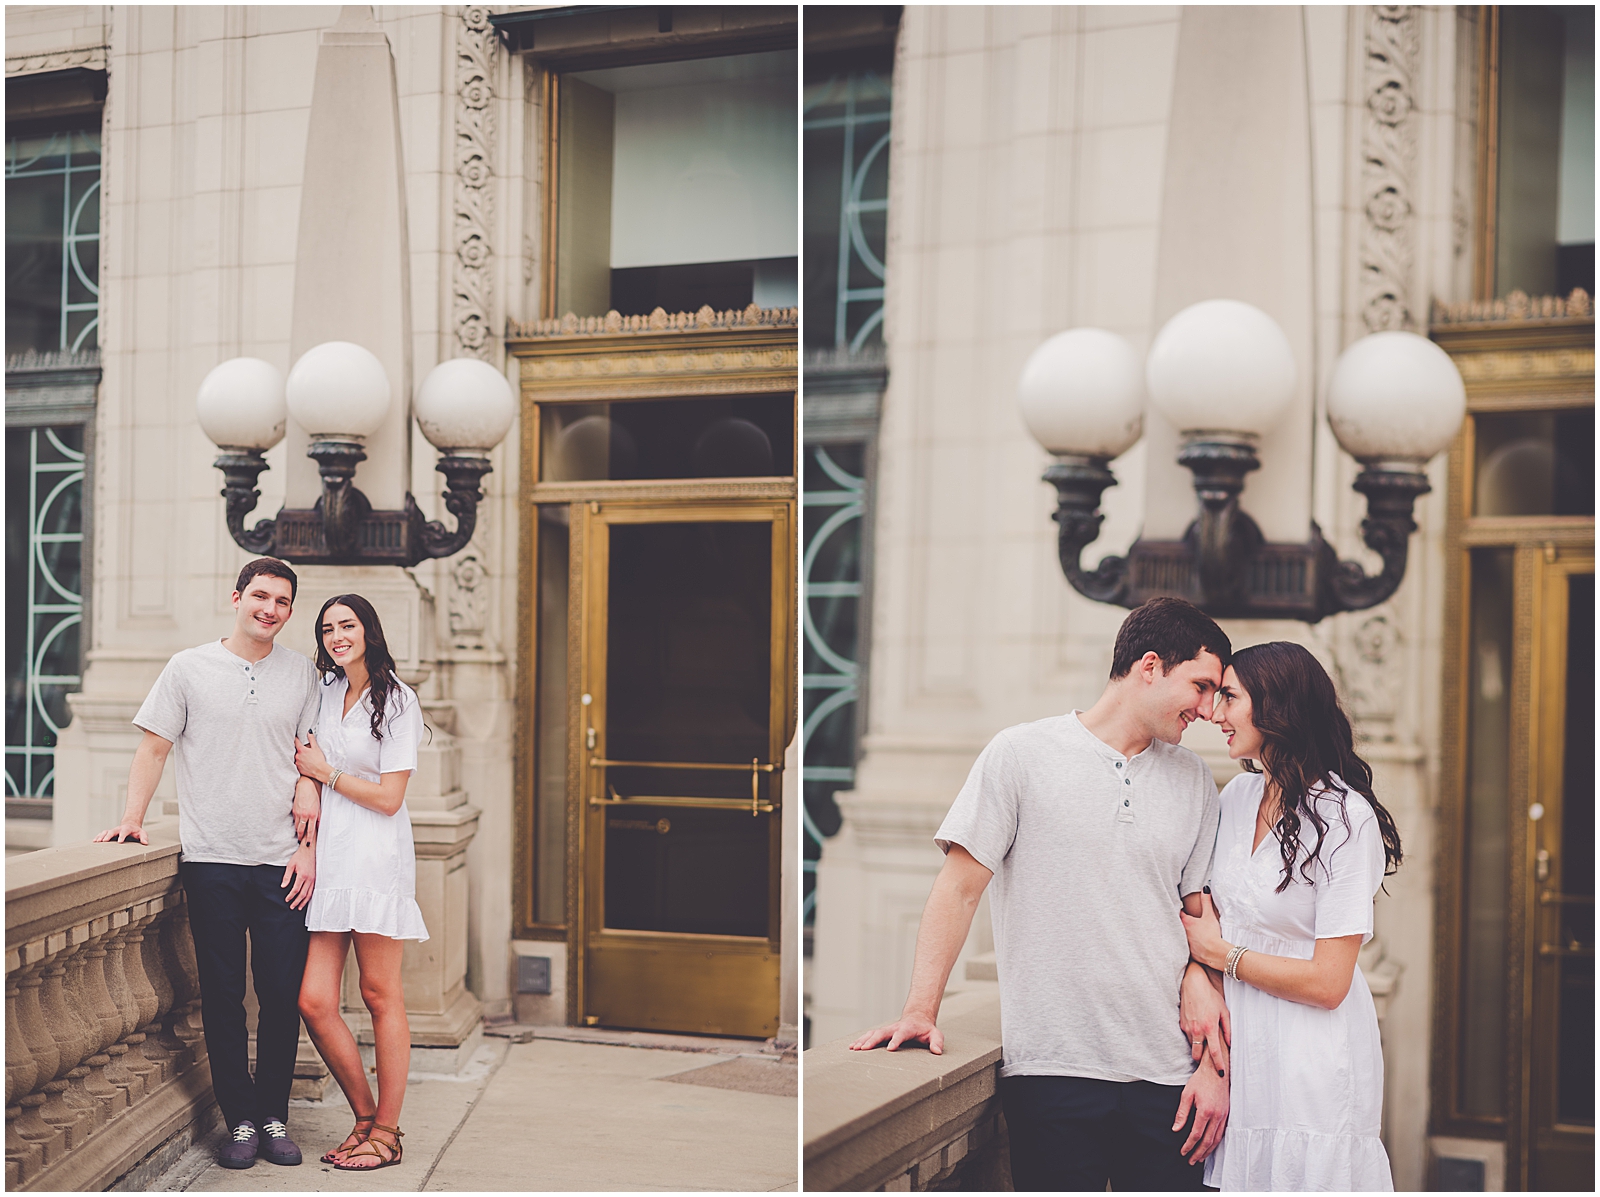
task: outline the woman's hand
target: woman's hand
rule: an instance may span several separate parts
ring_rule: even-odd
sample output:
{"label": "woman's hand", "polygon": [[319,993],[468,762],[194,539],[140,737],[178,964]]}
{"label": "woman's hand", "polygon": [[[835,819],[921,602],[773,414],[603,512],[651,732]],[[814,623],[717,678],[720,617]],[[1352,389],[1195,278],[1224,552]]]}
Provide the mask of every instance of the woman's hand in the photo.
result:
{"label": "woman's hand", "polygon": [[332,772],[324,754],[317,743],[314,733],[310,733],[306,744],[295,741],[295,765],[299,773],[318,782],[326,783]]}
{"label": "woman's hand", "polygon": [[1197,918],[1180,910],[1180,914],[1193,958],[1206,966],[1220,970],[1225,966],[1230,947],[1222,938],[1219,921],[1215,907],[1209,894],[1202,894],[1202,914]]}

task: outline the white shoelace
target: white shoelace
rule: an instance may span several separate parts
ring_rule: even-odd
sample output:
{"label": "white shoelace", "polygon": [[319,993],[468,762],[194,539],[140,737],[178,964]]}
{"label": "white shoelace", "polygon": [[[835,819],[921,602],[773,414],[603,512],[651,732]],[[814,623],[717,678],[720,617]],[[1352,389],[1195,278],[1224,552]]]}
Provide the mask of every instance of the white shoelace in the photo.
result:
{"label": "white shoelace", "polygon": [[232,1137],[235,1142],[247,1142],[255,1132],[253,1128],[247,1124],[242,1123],[232,1131]]}
{"label": "white shoelace", "polygon": [[287,1137],[287,1126],[280,1121],[274,1120],[266,1123],[263,1128],[264,1132],[268,1135],[275,1138],[282,1137]]}

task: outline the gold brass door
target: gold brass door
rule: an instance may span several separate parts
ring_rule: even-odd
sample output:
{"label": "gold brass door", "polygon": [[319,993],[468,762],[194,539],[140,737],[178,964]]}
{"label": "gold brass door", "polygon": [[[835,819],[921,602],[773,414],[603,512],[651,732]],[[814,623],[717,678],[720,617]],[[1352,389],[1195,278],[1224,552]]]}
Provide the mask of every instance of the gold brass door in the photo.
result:
{"label": "gold brass door", "polygon": [[780,820],[783,752],[793,733],[794,652],[791,504],[765,501],[587,504],[580,505],[584,553],[580,678],[582,843],[580,915],[583,954],[581,1008],[589,1025],[763,1037],[777,1033],[779,1014]]}
{"label": "gold brass door", "polygon": [[1545,550],[1536,575],[1537,639],[1533,691],[1532,798],[1528,838],[1529,1014],[1525,1024],[1528,1071],[1524,1099],[1527,1187],[1534,1191],[1594,1190],[1595,1012],[1594,558],[1592,552]]}

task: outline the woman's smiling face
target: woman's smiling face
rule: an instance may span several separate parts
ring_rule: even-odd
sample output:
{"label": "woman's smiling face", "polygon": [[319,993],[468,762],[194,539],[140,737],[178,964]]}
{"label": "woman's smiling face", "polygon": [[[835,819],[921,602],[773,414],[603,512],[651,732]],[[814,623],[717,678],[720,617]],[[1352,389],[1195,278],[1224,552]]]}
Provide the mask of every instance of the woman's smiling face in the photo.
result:
{"label": "woman's smiling face", "polygon": [[347,670],[351,664],[363,661],[366,649],[364,627],[354,612],[347,605],[335,604],[326,609],[319,631],[324,647],[336,665]]}
{"label": "woman's smiling face", "polygon": [[1263,741],[1261,735],[1253,724],[1251,699],[1239,679],[1235,670],[1231,666],[1224,672],[1223,683],[1217,694],[1211,720],[1219,726],[1227,738],[1230,759],[1259,760]]}

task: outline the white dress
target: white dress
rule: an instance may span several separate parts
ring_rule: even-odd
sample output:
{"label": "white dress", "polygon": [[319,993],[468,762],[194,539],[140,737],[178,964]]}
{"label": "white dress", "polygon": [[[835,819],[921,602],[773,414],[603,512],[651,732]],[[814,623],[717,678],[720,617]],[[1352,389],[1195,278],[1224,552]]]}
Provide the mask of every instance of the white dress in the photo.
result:
{"label": "white dress", "polygon": [[[309,931],[354,931],[422,941],[429,938],[415,895],[415,852],[408,810],[403,802],[395,816],[388,816],[359,805],[324,784],[318,837],[316,885],[306,913]],[[378,783],[383,772],[415,771],[423,724],[419,701],[412,690],[397,679],[387,698],[382,741],[372,736],[370,691],[364,693],[346,716],[342,711],[349,683],[338,676],[322,686],[320,714],[315,727],[317,741],[331,765],[355,777]]]}
{"label": "white dress", "polygon": [[[1226,1191],[1393,1191],[1388,1157],[1380,1139],[1383,1065],[1376,1010],[1360,967],[1356,967],[1346,999],[1333,1011],[1280,998],[1240,981],[1224,981],[1232,1028],[1230,1114],[1224,1139],[1205,1165],[1205,1184]],[[1361,933],[1363,944],[1372,938],[1374,896],[1383,879],[1384,853],[1376,818],[1364,796],[1351,792],[1346,803],[1326,792],[1317,797],[1319,815],[1327,822],[1327,842],[1307,883],[1299,870],[1317,839],[1316,829],[1302,817],[1300,852],[1289,888],[1275,894],[1283,870],[1280,843],[1270,832],[1251,850],[1264,777],[1246,772],[1224,787],[1211,884],[1224,940],[1267,954],[1310,960],[1317,940]],[[1349,832],[1339,811],[1348,813]]]}

